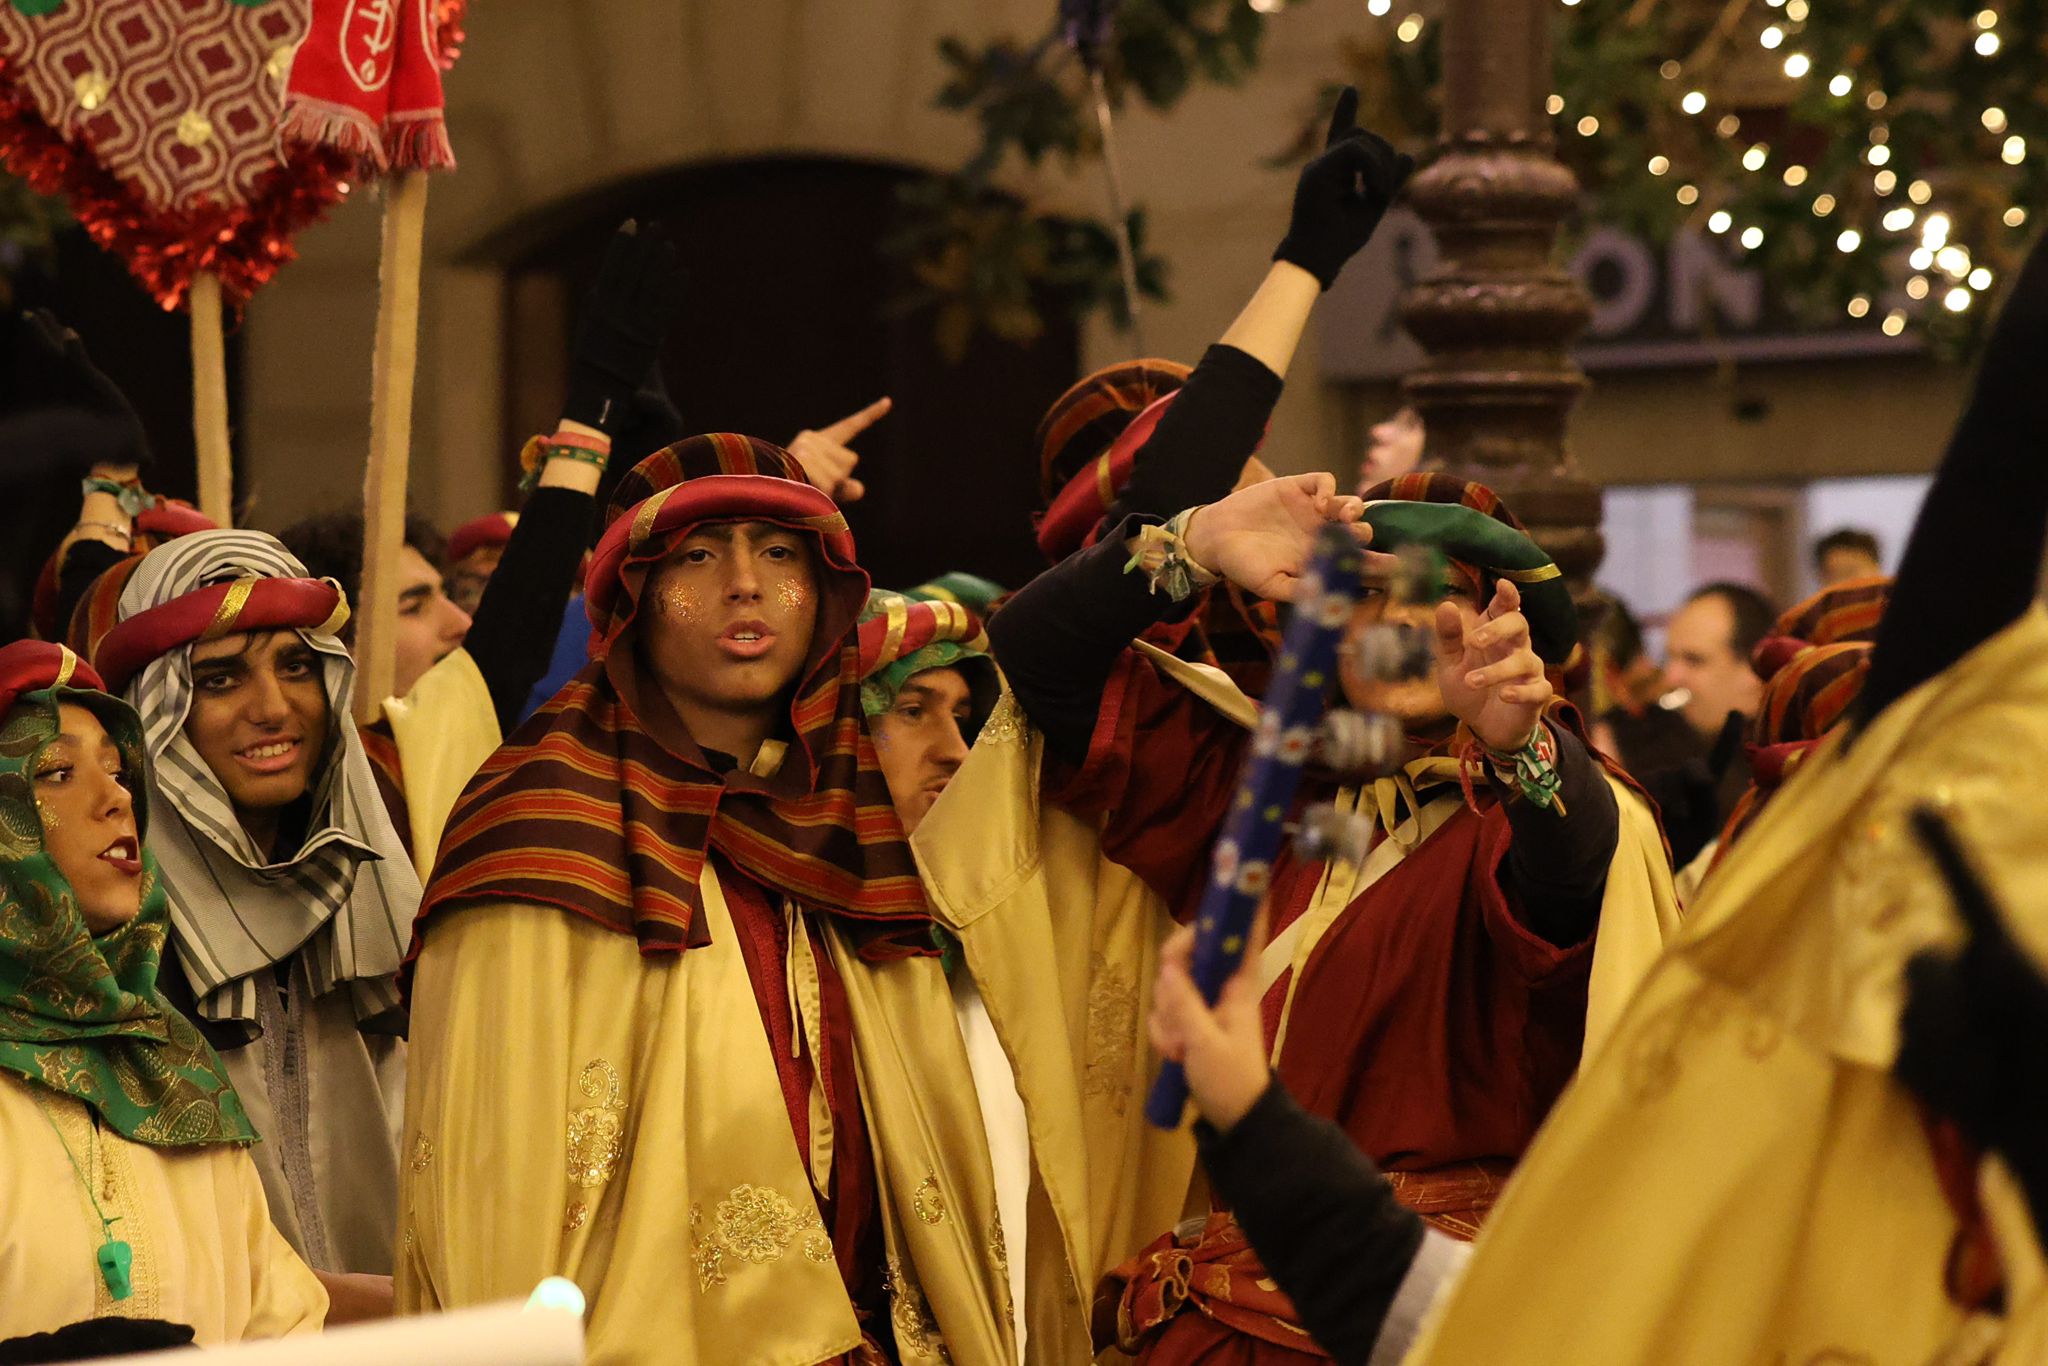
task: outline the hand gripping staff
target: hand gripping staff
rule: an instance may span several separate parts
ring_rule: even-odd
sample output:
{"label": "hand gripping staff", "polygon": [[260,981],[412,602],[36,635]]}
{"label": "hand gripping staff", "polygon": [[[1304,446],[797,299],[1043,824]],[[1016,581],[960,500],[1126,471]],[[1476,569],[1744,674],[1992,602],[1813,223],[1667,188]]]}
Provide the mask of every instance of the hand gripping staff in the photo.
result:
{"label": "hand gripping staff", "polygon": [[[1332,525],[1323,530],[1315,557],[1302,578],[1296,609],[1287,626],[1251,753],[1247,757],[1227,823],[1214,851],[1212,876],[1200,904],[1192,963],[1193,981],[1211,1004],[1242,961],[1257,910],[1268,887],[1304,764],[1316,751],[1328,692],[1335,679],[1339,644],[1360,595],[1364,555],[1351,527]],[[1170,1129],[1180,1125],[1189,1090],[1180,1063],[1164,1063],[1147,1102],[1146,1117],[1155,1126]]]}

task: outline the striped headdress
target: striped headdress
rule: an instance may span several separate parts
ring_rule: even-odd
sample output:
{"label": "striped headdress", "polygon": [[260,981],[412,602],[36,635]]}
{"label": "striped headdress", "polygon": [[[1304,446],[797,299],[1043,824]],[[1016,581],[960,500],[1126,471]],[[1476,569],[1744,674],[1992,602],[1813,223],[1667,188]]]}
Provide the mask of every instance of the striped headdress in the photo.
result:
{"label": "striped headdress", "polygon": [[1793,638],[1810,645],[1824,645],[1850,641],[1873,643],[1888,603],[1893,581],[1889,576],[1878,575],[1848,580],[1823,589],[1784,612],[1774,625],[1773,636]]}
{"label": "striped headdress", "polygon": [[[80,613],[86,604],[99,600],[96,636],[112,625],[112,607],[119,594],[88,592],[69,622],[56,619],[61,553],[54,553],[42,568],[33,591],[31,623],[38,639],[62,641],[76,652],[87,654],[73,638],[83,627]],[[96,579],[94,590],[122,568],[163,543],[199,531],[217,529],[217,524],[189,504],[180,500],[160,497],[132,519],[129,557]]]}
{"label": "striped headdress", "polygon": [[[712,850],[767,887],[808,906],[859,924],[871,956],[928,951],[930,922],[922,886],[865,726],[860,700],[861,666],[855,625],[869,588],[841,513],[781,448],[740,435],[692,437],[648,458],[624,479],[585,583],[594,661],[525,723],[475,777],[451,816],[422,919],[460,906],[511,900],[552,906],[637,938],[644,951],[679,951],[706,943],[698,882]],[[643,719],[665,711],[654,682],[643,677],[635,647],[641,593],[650,571],[702,524],[765,521],[803,533],[814,545],[821,589],[812,647],[794,690],[786,727],[750,769],[722,770],[689,737]]]}
{"label": "striped headdress", "polygon": [[1752,768],[1752,783],[1739,800],[1721,834],[1715,864],[1724,858],[1738,836],[1752,823],[1785,780],[1837,724],[1845,720],[1867,677],[1873,644],[1859,640],[1801,647],[1789,637],[1779,636],[1760,643],[1754,664],[1766,680],[1758,710],[1749,725],[1748,752]]}
{"label": "striped headdress", "polygon": [[980,618],[960,603],[941,599],[922,599],[886,590],[872,591],[862,614],[858,637],[861,661],[863,709],[871,717],[888,711],[905,682],[917,673],[989,658],[989,644]]}
{"label": "striped headdress", "polygon": [[[305,957],[317,993],[348,987],[359,1026],[370,1032],[403,1032],[396,977],[421,895],[417,877],[381,801],[349,709],[355,673],[352,657],[336,636],[347,607],[333,582],[315,579],[274,537],[250,530],[218,530],[187,535],[157,548],[137,564],[119,598],[119,622],[98,644],[93,663],[142,715],[144,743],[152,760],[153,844],[170,896],[173,946],[204,1020],[237,1025],[255,1035],[258,995],[271,969],[297,955]],[[191,645],[232,634],[293,628],[320,658],[328,712],[324,760],[311,788],[312,807],[303,844],[276,861],[258,849],[243,828],[225,789],[183,732],[194,697]]]}
{"label": "striped headdress", "polygon": [[[1164,397],[1179,390],[1191,372],[1188,367],[1166,359],[1140,359],[1105,367],[1081,379],[1058,398],[1040,422],[1036,435],[1042,504],[1049,510],[1075,480],[1083,480],[1091,497],[1100,483],[1108,493],[1101,500],[1105,510],[1118,491],[1104,462],[1118,437],[1143,412]],[[1130,469],[1127,463],[1120,476],[1127,481]]]}

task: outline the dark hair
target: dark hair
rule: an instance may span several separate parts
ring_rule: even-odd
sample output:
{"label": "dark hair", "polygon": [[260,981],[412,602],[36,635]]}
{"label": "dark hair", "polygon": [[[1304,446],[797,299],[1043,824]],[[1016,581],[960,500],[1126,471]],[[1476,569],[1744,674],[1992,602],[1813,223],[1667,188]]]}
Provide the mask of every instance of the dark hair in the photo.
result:
{"label": "dark hair", "polygon": [[[278,538],[306,567],[309,574],[317,578],[332,578],[340,583],[352,608],[358,605],[362,568],[364,521],[359,511],[325,513],[307,517],[280,532]],[[408,514],[403,529],[403,541],[439,569],[445,550],[445,540],[438,530],[424,518]],[[351,639],[355,618],[344,631],[344,639]]]}
{"label": "dark hair", "polygon": [[1716,596],[1728,604],[1733,620],[1730,648],[1739,659],[1747,660],[1759,641],[1772,632],[1777,616],[1777,609],[1763,593],[1750,586],[1729,581],[1717,581],[1698,588],[1687,600],[1688,604]]}
{"label": "dark hair", "polygon": [[1613,666],[1625,669],[1633,665],[1644,653],[1645,644],[1639,620],[1623,600],[1609,591],[1597,588],[1579,602],[1581,617],[1581,636],[1591,645],[1603,647]]}
{"label": "dark hair", "polygon": [[1873,560],[1882,562],[1881,544],[1875,534],[1860,528],[1844,526],[1828,533],[1817,540],[1813,546],[1812,557],[1816,568],[1820,568],[1830,551],[1846,550],[1864,553]]}

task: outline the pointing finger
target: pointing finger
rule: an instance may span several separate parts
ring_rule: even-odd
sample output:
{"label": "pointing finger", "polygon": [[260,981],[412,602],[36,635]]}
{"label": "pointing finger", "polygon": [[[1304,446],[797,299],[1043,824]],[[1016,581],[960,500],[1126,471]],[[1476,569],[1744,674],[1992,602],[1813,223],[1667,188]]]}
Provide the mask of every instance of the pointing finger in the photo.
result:
{"label": "pointing finger", "polygon": [[820,430],[819,434],[830,440],[843,444],[849,442],[888,413],[894,404],[890,397],[884,396],[856,412]]}
{"label": "pointing finger", "polygon": [[1346,86],[1337,99],[1326,138],[1326,148],[1335,145],[1356,128],[1356,116],[1359,99],[1355,86]]}

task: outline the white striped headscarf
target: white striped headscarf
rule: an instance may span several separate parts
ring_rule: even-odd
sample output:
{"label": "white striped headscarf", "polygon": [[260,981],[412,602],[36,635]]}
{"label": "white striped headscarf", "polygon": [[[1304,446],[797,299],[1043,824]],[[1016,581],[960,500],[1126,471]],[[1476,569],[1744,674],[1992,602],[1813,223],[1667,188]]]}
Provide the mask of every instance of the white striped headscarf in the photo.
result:
{"label": "white striped headscarf", "polygon": [[[355,669],[349,650],[335,637],[301,629],[297,634],[320,656],[329,717],[324,764],[314,781],[312,810],[303,846],[282,862],[267,862],[243,828],[221,783],[184,734],[194,690],[188,643],[147,663],[128,683],[124,695],[142,716],[145,743],[152,758],[153,847],[169,890],[173,946],[204,1019],[255,1028],[260,973],[303,955],[318,994],[348,986],[359,1024],[378,1032],[399,1032],[404,1024],[396,979],[422,895],[418,879],[384,808],[350,711]],[[247,577],[306,578],[309,571],[272,536],[254,531],[224,530],[192,534],[163,545],[143,558],[118,601],[121,621],[208,586]]]}

